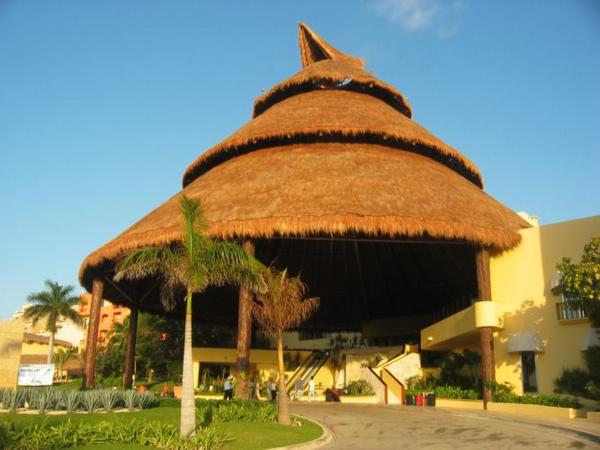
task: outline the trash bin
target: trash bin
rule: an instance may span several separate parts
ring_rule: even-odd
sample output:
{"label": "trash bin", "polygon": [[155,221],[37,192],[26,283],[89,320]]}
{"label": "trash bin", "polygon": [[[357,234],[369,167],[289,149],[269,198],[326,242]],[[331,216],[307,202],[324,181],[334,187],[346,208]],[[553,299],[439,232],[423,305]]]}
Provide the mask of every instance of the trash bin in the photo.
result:
{"label": "trash bin", "polygon": [[436,404],[436,394],[434,393],[427,393],[425,397],[425,405],[434,407]]}
{"label": "trash bin", "polygon": [[418,393],[415,398],[416,402],[416,406],[424,406],[424,396],[422,393]]}
{"label": "trash bin", "polygon": [[415,396],[411,394],[406,394],[405,397],[405,404],[408,405],[414,406],[415,404]]}

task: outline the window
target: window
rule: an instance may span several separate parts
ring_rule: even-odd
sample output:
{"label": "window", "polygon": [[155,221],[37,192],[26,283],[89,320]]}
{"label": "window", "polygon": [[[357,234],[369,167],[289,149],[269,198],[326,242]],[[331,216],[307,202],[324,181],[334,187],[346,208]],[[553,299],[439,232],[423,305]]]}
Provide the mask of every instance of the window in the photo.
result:
{"label": "window", "polygon": [[529,351],[521,353],[522,378],[523,380],[523,391],[526,393],[537,392],[538,390],[537,384],[536,367],[535,352]]}
{"label": "window", "polygon": [[576,305],[574,305],[574,301],[568,297],[563,296],[561,302],[556,303],[557,311],[557,319],[561,321],[580,320],[587,319],[586,311],[582,308]]}

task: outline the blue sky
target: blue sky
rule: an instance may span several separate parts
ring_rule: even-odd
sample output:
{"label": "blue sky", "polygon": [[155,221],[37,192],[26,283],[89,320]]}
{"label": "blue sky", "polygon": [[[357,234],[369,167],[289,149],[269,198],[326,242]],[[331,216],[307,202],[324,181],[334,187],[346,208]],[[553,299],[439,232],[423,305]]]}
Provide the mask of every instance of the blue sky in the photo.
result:
{"label": "blue sky", "polygon": [[207,2],[187,1],[0,1],[0,290],[0,319],[8,318],[48,278],[78,287],[77,272],[83,258],[179,190],[184,168],[198,155],[249,120],[254,97],[300,69],[296,26],[302,20],[339,49],[366,59],[368,70],[405,93],[414,108],[414,119],[473,160],[483,172],[487,192],[516,211],[525,210],[540,217],[542,224],[599,214],[598,186],[600,159],[600,3],[592,1],[475,1],[407,0]]}

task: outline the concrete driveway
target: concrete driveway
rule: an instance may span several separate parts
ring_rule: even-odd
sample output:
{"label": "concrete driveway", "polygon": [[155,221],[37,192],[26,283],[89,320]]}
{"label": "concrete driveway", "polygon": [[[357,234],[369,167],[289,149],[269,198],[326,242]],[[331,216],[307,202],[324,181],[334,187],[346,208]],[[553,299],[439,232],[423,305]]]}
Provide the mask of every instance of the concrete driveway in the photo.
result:
{"label": "concrete driveway", "polygon": [[327,449],[452,449],[511,449],[600,448],[600,426],[584,423],[579,427],[564,421],[539,420],[518,416],[480,411],[468,411],[421,407],[342,404],[325,403],[291,402],[292,412],[311,418],[327,426],[333,434],[333,440],[322,448]]}

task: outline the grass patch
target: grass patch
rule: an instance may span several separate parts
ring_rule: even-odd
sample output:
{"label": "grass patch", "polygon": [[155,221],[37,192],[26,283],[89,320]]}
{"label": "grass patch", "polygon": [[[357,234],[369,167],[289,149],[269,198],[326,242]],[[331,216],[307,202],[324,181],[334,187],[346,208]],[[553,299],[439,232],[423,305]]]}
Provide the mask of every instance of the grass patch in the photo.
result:
{"label": "grass patch", "polygon": [[[238,449],[243,450],[256,450],[296,444],[318,438],[322,433],[322,429],[315,423],[301,419],[301,426],[283,426],[275,423],[235,422],[215,422],[211,426],[232,436],[233,441],[226,443],[223,449],[230,450]],[[36,424],[49,426],[58,425],[68,420],[74,423],[84,422],[89,424],[127,422],[134,419],[139,422],[146,421],[154,421],[179,427],[180,406],[179,401],[171,399],[164,399],[160,406],[142,411],[112,412],[106,413],[49,415],[5,413],[0,415],[0,424],[5,425],[12,423],[17,426],[22,426]],[[90,444],[76,448],[80,450],[107,450],[116,448],[108,444]],[[130,450],[140,450],[148,447],[135,444],[119,445],[119,449]]]}

